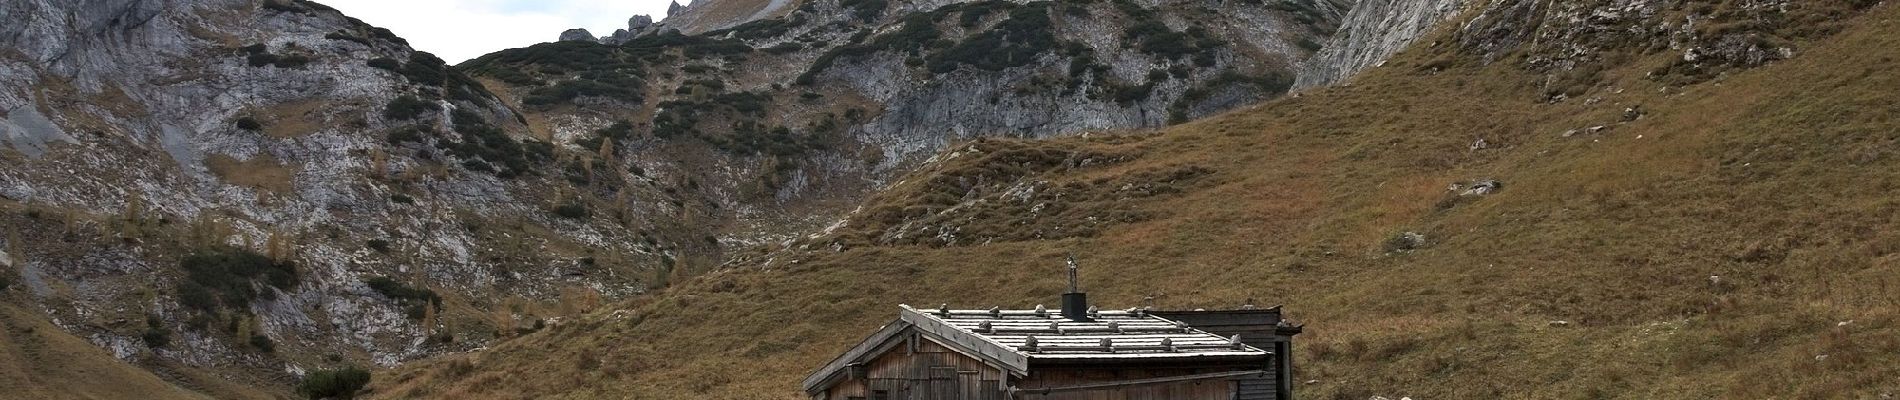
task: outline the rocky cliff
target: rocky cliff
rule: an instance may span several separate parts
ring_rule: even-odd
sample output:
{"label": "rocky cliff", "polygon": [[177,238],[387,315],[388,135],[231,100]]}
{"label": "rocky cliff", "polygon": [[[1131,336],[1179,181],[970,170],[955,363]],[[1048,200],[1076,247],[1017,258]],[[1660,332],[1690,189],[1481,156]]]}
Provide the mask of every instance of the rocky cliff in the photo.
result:
{"label": "rocky cliff", "polygon": [[1337,32],[1328,40],[1320,51],[1302,63],[1295,86],[1301,88],[1330,85],[1344,80],[1365,69],[1379,65],[1394,54],[1409,47],[1415,40],[1442,26],[1441,22],[1456,16],[1463,10],[1469,0],[1360,0],[1344,17]]}
{"label": "rocky cliff", "polygon": [[641,292],[675,266],[695,258],[681,247],[704,247],[703,235],[676,228],[666,190],[644,181],[575,183],[556,160],[577,158],[526,133],[521,116],[478,83],[429,54],[412,50],[399,38],[313,2],[280,0],[99,1],[82,3],[34,0],[0,3],[0,82],[0,217],[3,276],[60,326],[125,359],[201,368],[246,380],[281,383],[289,375],[346,362],[386,365],[444,349],[467,348],[535,326],[558,308]]}

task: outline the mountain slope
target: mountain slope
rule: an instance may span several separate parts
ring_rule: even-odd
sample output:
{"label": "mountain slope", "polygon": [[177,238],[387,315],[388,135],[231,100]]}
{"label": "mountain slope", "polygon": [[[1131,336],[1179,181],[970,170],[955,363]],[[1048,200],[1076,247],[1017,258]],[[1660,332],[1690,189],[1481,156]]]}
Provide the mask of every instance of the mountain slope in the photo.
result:
{"label": "mountain slope", "polygon": [[[778,241],[824,224],[870,189],[884,184],[951,142],[973,137],[1049,137],[1093,131],[1163,126],[1284,94],[1299,64],[1329,36],[1351,1],[1282,0],[1225,2],[1146,1],[810,1],[784,4],[783,8],[752,21],[685,35],[663,29],[613,45],[573,40],[500,51],[460,65],[525,112],[530,128],[560,144],[607,127],[625,127],[628,133],[615,139],[639,170],[664,176],[696,176],[701,187],[689,194],[718,207],[707,215],[727,249]],[[763,6],[763,2],[719,0],[696,3],[689,10]]]}
{"label": "mountain slope", "polygon": [[221,379],[278,392],[308,372],[351,364],[385,366],[437,353],[470,349],[529,332],[608,300],[636,296],[727,262],[735,249],[768,249],[841,214],[869,189],[884,184],[951,141],[978,136],[1050,136],[1175,122],[1283,94],[1297,62],[1329,34],[1348,1],[1139,2],[806,2],[701,35],[656,32],[613,46],[575,41],[504,51],[455,69],[388,32],[307,0],[28,0],[0,3],[0,13],[16,23],[0,26],[0,250],[7,256],[0,276],[20,276],[13,306],[180,385],[218,396],[237,396],[208,382]]}
{"label": "mountain slope", "polygon": [[[585,160],[615,155],[557,148],[527,133],[522,117],[473,79],[390,33],[313,2],[297,0],[116,0],[81,2],[28,0],[0,3],[10,23],[0,26],[0,255],[0,276],[21,277],[8,301],[123,359],[162,369],[207,369],[212,376],[276,390],[308,371],[348,364],[387,366],[434,352],[472,348],[598,301],[641,292],[692,264],[716,264],[702,235],[685,228],[665,188],[651,179],[594,180]],[[171,332],[170,340],[153,340],[151,332]]]}
{"label": "mountain slope", "polygon": [[383,397],[456,396],[795,398],[798,378],[892,317],[896,303],[1020,307],[1056,301],[1062,255],[1081,255],[1085,288],[1103,306],[1233,307],[1249,300],[1283,305],[1307,327],[1296,352],[1301,398],[1363,399],[1372,396],[1431,398],[1874,398],[1900,391],[1888,356],[1900,351],[1900,309],[1891,289],[1900,282],[1889,188],[1898,180],[1891,114],[1900,79],[1881,69],[1900,54],[1900,8],[1863,1],[1670,3],[1576,2],[1551,11],[1542,1],[1488,3],[1417,46],[1339,88],[1324,89],[1148,134],[1029,141],[984,140],[961,144],[868,202],[844,224],[778,251],[606,311],[468,355],[434,360],[379,377],[375,393]]}

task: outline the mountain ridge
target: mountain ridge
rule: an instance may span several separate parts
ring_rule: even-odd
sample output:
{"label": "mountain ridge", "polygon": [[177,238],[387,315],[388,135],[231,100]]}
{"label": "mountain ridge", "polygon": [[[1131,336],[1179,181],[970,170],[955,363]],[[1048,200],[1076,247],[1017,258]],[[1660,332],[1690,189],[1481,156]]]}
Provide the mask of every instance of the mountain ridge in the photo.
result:
{"label": "mountain ridge", "polygon": [[[0,14],[32,16],[0,30],[0,289],[8,319],[59,328],[56,350],[152,390],[227,397],[282,397],[299,376],[351,365],[381,366],[370,394],[385,397],[790,397],[795,376],[907,302],[1027,306],[1061,290],[1048,272],[1062,253],[1084,253],[1088,284],[1105,304],[1213,307],[1270,298],[1313,327],[1299,354],[1308,393],[1339,399],[1392,394],[1455,398],[1609,396],[1626,387],[1651,397],[1770,394],[1792,397],[1876,396],[1890,370],[1873,361],[1900,346],[1876,334],[1896,322],[1879,289],[1891,283],[1880,218],[1843,219],[1841,212],[1881,215],[1883,105],[1894,81],[1865,67],[1890,61],[1892,7],[1876,1],[1542,1],[924,2],[807,1],[768,15],[733,13],[698,35],[658,30],[609,45],[598,39],[507,50],[451,67],[388,32],[303,0],[114,0],[82,4],[30,0],[0,5]],[[40,378],[69,383],[70,373],[27,368],[0,371],[0,386]],[[756,369],[762,378],[736,381],[722,371]]]}
{"label": "mountain ridge", "polygon": [[[1461,17],[1507,25],[1454,24],[1353,81],[1151,133],[1030,140],[976,140],[953,147],[906,179],[873,196],[845,222],[777,252],[487,350],[413,364],[378,379],[376,397],[471,396],[795,398],[798,378],[896,314],[897,303],[1018,308],[1055,301],[1064,255],[1079,254],[1090,297],[1106,307],[1224,308],[1246,303],[1286,305],[1287,315],[1305,324],[1295,362],[1301,397],[1349,399],[1384,397],[1529,398],[1876,397],[1896,390],[1883,379],[1899,372],[1877,360],[1900,345],[1882,334],[1900,320],[1884,290],[1895,279],[1883,239],[1850,239],[1890,227],[1878,182],[1891,181],[1883,108],[1899,81],[1877,74],[1878,60],[1894,57],[1893,6],[1869,2],[1789,3],[1787,20],[1805,20],[1798,33],[1781,37],[1789,25],[1729,30],[1658,49],[1574,33],[1619,32],[1617,22],[1651,27],[1673,4],[1579,27],[1571,17],[1490,19],[1525,3],[1506,1]],[[1798,55],[1757,64],[1745,56],[1684,67],[1683,54],[1727,35],[1776,35]],[[1603,58],[1543,58],[1573,44],[1593,44]],[[1740,20],[1780,12],[1771,7],[1721,10]],[[1626,4],[1606,0],[1564,11],[1585,14]],[[1532,43],[1524,37],[1544,34],[1589,40]]]}

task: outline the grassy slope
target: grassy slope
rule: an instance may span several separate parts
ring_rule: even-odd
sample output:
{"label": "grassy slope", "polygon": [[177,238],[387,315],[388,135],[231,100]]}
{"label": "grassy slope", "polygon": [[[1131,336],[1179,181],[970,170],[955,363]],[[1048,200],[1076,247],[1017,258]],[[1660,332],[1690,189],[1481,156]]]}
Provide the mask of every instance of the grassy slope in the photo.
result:
{"label": "grassy slope", "polygon": [[[1886,4],[1793,60],[1684,89],[1665,89],[1641,79],[1644,67],[1607,71],[1618,90],[1598,90],[1604,101],[1539,104],[1533,76],[1508,66],[1455,65],[1438,74],[1420,71],[1432,54],[1408,53],[1346,87],[1327,89],[1135,138],[1068,139],[1007,145],[1135,155],[1125,163],[1029,176],[1064,184],[1121,179],[1154,169],[1193,166],[1214,170],[1171,195],[1135,198],[1117,205],[1144,217],[1085,238],[994,243],[969,247],[861,246],[842,252],[808,252],[767,267],[711,274],[623,307],[623,316],[601,313],[477,353],[379,374],[375,392],[382,396],[797,398],[796,383],[803,375],[896,315],[896,303],[1021,307],[1056,302],[1062,253],[1079,253],[1092,299],[1107,306],[1132,306],[1149,296],[1160,307],[1227,307],[1251,298],[1281,304],[1309,326],[1297,349],[1302,398],[1362,399],[1374,395],[1426,398],[1866,398],[1900,391],[1900,336],[1900,201],[1888,193],[1900,185],[1900,77],[1887,69],[1900,54],[1900,9]],[[1447,184],[1478,178],[1499,178],[1506,189],[1480,199],[1449,196]],[[1596,135],[1559,136],[1567,130],[1617,122],[1631,104],[1642,104],[1649,116]],[[1402,230],[1425,233],[1430,245],[1408,253],[1387,253],[1383,242]],[[872,201],[900,204],[930,195],[920,184],[904,184]],[[924,174],[985,167],[986,157],[961,157]],[[1467,148],[1480,137],[1490,149]]]}
{"label": "grassy slope", "polygon": [[6,398],[62,399],[109,398],[172,399],[199,399],[207,397],[169,384],[147,371],[113,358],[109,353],[48,323],[39,315],[19,309],[8,303],[0,303],[0,323],[5,329],[0,335],[0,391]]}

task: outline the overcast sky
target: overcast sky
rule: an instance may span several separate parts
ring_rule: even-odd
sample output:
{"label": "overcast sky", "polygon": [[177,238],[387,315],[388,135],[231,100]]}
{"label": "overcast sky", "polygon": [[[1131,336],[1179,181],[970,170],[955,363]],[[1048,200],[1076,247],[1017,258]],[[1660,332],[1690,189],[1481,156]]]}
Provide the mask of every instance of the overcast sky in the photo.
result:
{"label": "overcast sky", "polygon": [[556,40],[562,31],[572,28],[586,28],[597,36],[604,36],[627,26],[627,20],[634,15],[645,14],[660,20],[671,0],[316,0],[373,25],[390,29],[410,42],[416,49],[434,53],[452,64],[502,49],[522,47]]}

